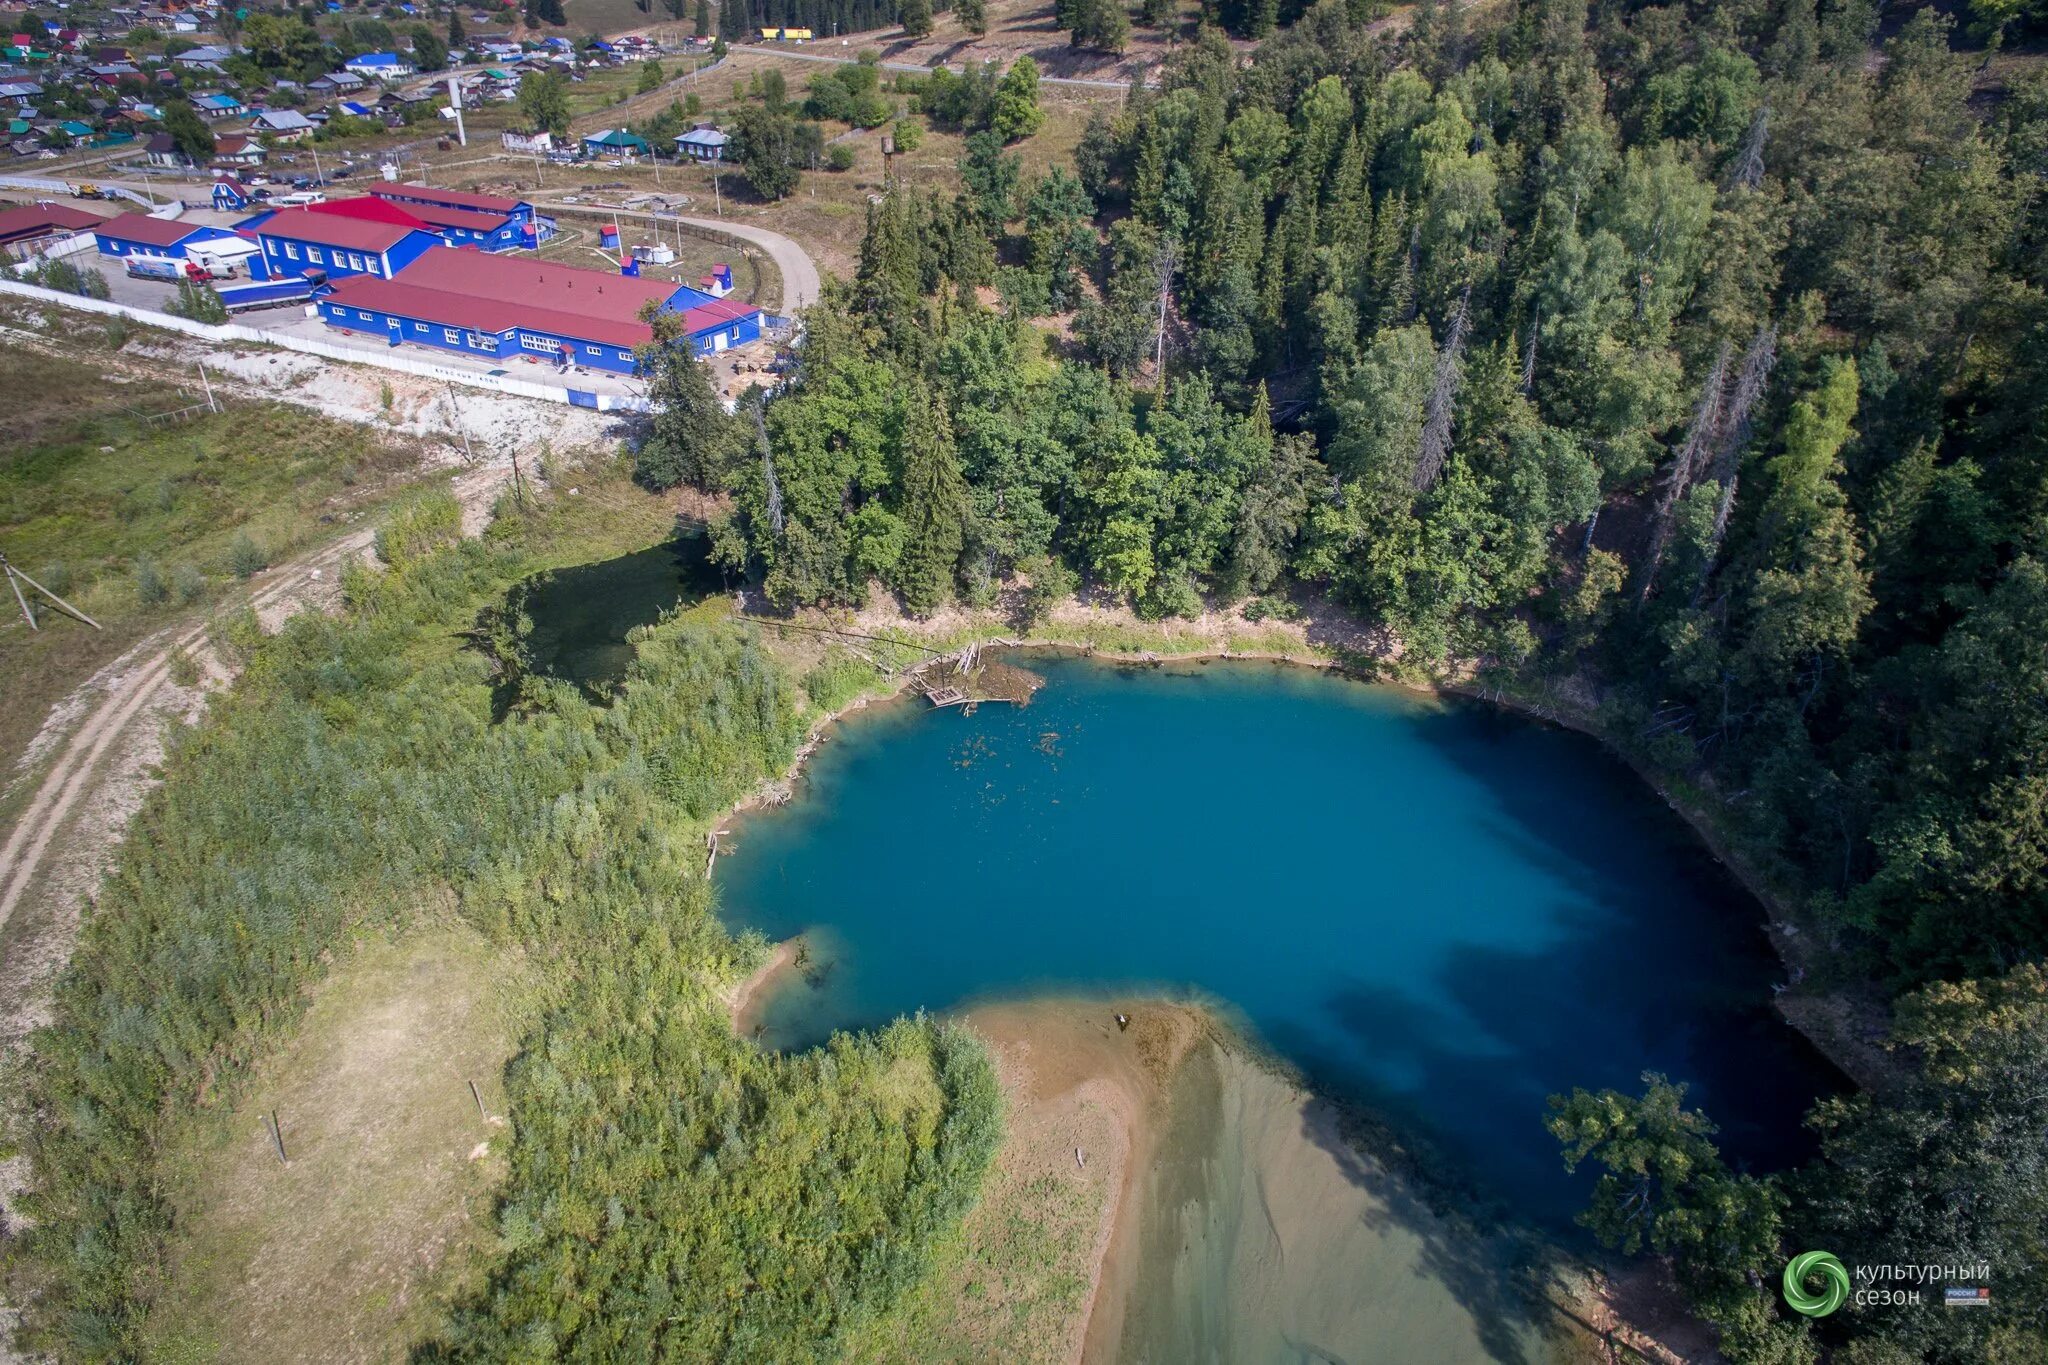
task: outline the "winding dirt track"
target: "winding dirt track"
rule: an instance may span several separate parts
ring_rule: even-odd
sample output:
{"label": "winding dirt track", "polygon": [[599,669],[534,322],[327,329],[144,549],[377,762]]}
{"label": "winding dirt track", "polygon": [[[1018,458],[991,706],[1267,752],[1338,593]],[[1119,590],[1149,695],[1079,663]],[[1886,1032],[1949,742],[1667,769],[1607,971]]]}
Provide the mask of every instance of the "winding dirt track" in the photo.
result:
{"label": "winding dirt track", "polygon": [[[100,687],[105,694],[67,742],[0,850],[0,928],[4,925],[37,876],[55,840],[110,751],[170,682],[173,659],[186,652],[210,676],[224,681],[229,673],[208,647],[209,620],[161,631],[103,670],[84,687]],[[376,532],[362,528],[268,574],[246,601],[263,616],[285,615],[334,584],[343,565],[370,552]],[[454,480],[454,494],[467,506],[486,499],[509,478],[509,466],[494,464],[466,471]],[[79,848],[78,854],[96,860],[106,849]],[[120,831],[109,831],[107,842],[117,841]]]}

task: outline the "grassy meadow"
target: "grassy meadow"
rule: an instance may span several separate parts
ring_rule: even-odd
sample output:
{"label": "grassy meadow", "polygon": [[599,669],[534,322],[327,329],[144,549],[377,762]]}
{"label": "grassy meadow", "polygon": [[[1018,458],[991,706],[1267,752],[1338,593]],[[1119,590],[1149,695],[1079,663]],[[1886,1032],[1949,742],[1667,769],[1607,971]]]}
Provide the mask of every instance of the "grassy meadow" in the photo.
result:
{"label": "grassy meadow", "polygon": [[58,614],[42,613],[42,630],[28,631],[10,594],[0,612],[0,673],[8,677],[9,706],[0,712],[0,773],[12,767],[54,701],[145,635],[220,597],[245,576],[348,529],[420,478],[423,451],[416,441],[282,405],[223,398],[222,411],[150,420],[204,402],[198,387],[151,376],[147,364],[131,364],[115,351],[64,356],[15,345],[0,347],[0,547],[17,566],[100,622],[97,632]]}

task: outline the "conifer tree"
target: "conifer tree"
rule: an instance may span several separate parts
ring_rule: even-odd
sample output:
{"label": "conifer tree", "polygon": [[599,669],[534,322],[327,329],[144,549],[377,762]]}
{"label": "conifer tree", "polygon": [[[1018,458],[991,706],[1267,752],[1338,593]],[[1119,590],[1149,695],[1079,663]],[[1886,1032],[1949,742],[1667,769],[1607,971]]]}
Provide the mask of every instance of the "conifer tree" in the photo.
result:
{"label": "conifer tree", "polygon": [[963,547],[963,525],[968,506],[966,486],[956,454],[950,419],[941,398],[919,383],[905,396],[900,439],[899,515],[905,529],[896,585],[913,613],[926,614],[950,599]]}

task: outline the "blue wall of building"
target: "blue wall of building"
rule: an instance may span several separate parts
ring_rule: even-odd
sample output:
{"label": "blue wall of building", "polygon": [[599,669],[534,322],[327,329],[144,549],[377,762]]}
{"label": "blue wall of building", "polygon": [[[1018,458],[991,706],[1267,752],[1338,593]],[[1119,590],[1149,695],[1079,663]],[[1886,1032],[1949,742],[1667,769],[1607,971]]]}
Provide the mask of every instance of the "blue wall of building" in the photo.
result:
{"label": "blue wall of building", "polygon": [[478,333],[369,309],[359,309],[328,299],[319,304],[321,317],[328,325],[385,337],[390,344],[404,342],[483,359],[506,360],[528,355],[551,366],[559,364],[561,343],[568,342],[574,349],[576,366],[630,375],[638,371],[632,348],[516,328],[501,334]]}
{"label": "blue wall of building", "polygon": [[[761,314],[757,312],[739,320],[688,334],[688,342],[700,357],[711,355],[722,349],[729,349],[759,339],[761,335]],[[719,345],[722,333],[724,345]]]}
{"label": "blue wall of building", "polygon": [[[263,279],[302,274],[308,268],[324,270],[331,280],[364,273],[389,278],[441,242],[431,232],[411,231],[381,254],[333,247],[266,231],[259,222],[254,230],[264,251],[260,259],[265,267]],[[388,259],[389,274],[384,266]]]}
{"label": "blue wall of building", "polygon": [[237,235],[227,230],[208,226],[196,226],[175,245],[169,247],[124,239],[99,230],[94,233],[99,254],[119,258],[136,255],[184,258],[188,244],[226,238],[233,239]]}

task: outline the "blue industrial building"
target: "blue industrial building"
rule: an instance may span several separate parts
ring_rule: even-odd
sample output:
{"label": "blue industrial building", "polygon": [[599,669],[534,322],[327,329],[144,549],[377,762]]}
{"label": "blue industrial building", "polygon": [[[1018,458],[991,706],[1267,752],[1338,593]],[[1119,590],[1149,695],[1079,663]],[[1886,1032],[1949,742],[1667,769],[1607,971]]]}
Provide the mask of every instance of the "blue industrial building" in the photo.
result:
{"label": "blue industrial building", "polygon": [[211,240],[234,239],[238,234],[228,229],[194,224],[129,212],[108,220],[94,230],[98,253],[109,257],[122,258],[137,255],[143,256],[184,258],[190,245]]}
{"label": "blue industrial building", "polygon": [[331,327],[383,337],[392,346],[409,343],[494,361],[524,359],[556,368],[576,367],[625,374],[638,372],[636,349],[653,341],[653,330],[639,315],[650,304],[682,316],[685,341],[699,354],[710,354],[760,338],[763,318],[759,307],[720,299],[677,283],[575,268],[525,257],[507,257],[441,247],[419,257],[395,279],[360,276],[340,281],[319,303],[320,316]]}
{"label": "blue industrial building", "polygon": [[369,275],[388,279],[440,243],[434,232],[401,224],[370,221],[308,208],[267,210],[237,225],[239,233],[253,237],[261,248],[259,278],[278,279],[318,270],[334,281],[355,275]]}
{"label": "blue industrial building", "polygon": [[555,219],[539,213],[531,202],[514,198],[400,183],[374,185],[369,194],[376,199],[400,207],[442,233],[450,245],[474,245],[488,252],[538,246],[556,235]]}

